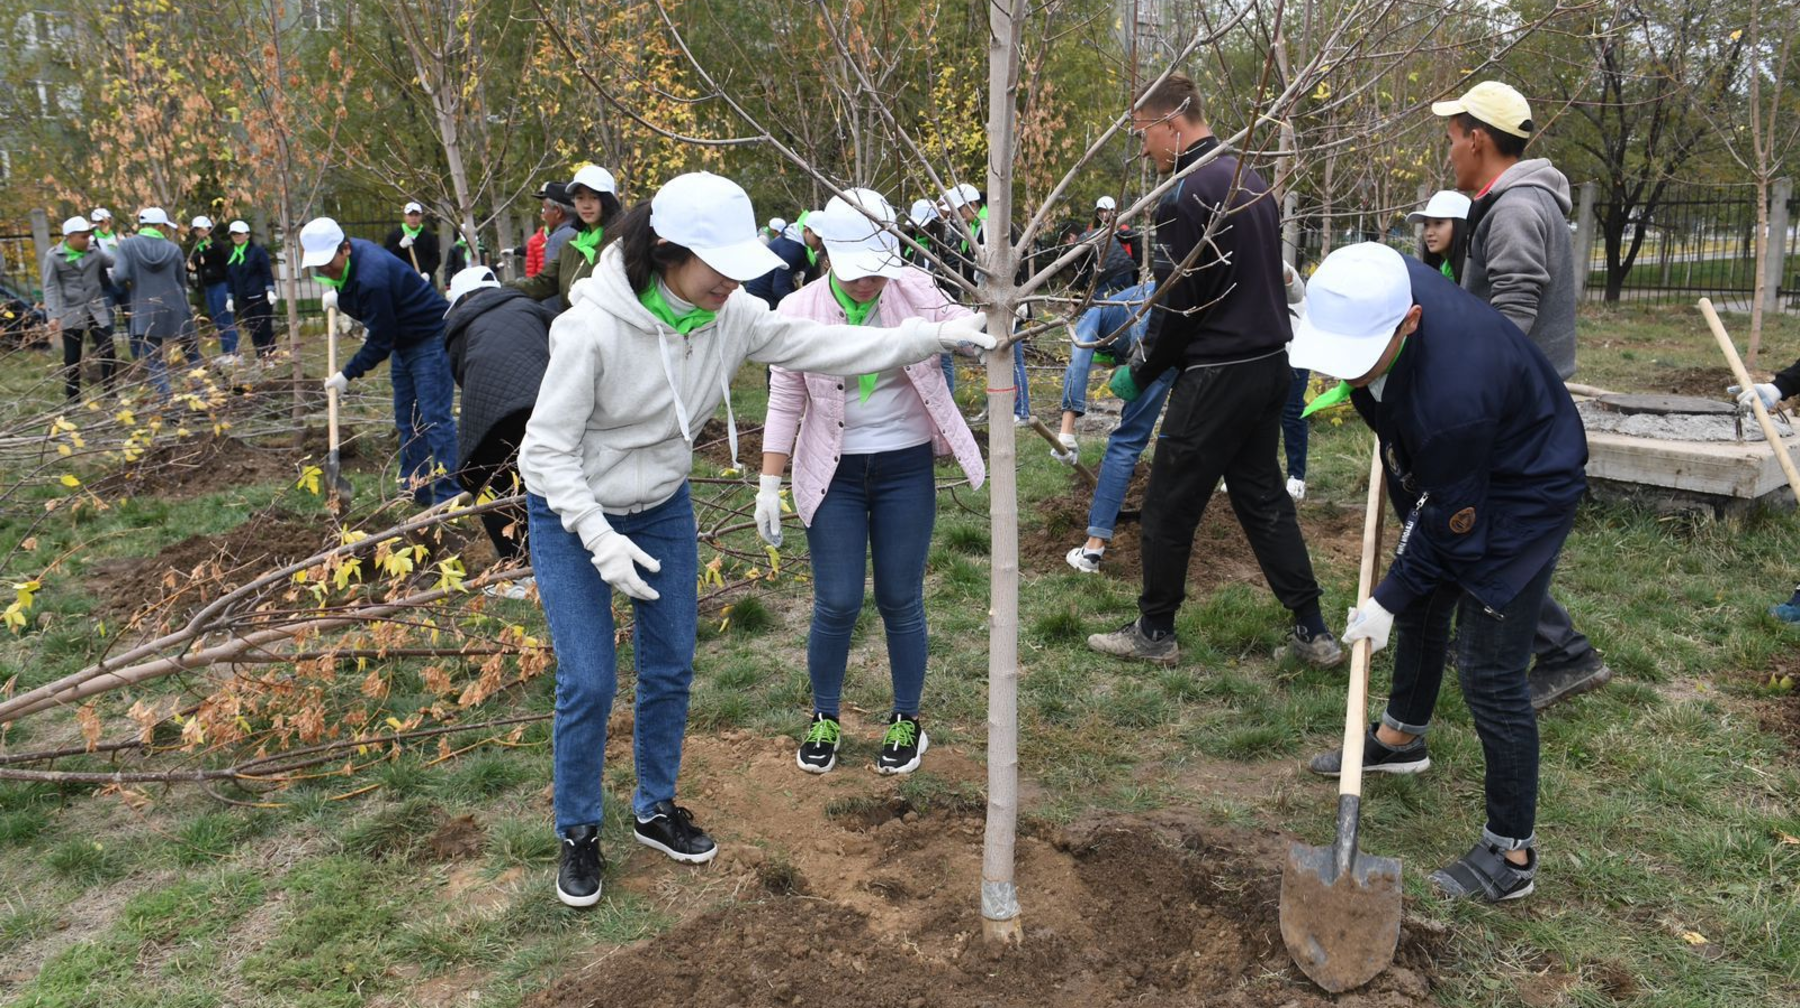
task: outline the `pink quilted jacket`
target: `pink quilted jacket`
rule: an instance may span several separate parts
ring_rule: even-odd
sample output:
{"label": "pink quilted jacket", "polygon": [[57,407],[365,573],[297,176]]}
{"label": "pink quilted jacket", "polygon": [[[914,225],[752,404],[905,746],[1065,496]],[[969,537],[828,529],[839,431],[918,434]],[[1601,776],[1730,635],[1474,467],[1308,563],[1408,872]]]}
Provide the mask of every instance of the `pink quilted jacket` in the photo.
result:
{"label": "pink quilted jacket", "polygon": [[[844,378],[789,370],[772,364],[763,451],[791,455],[792,497],[802,521],[808,525],[833,476],[841,453],[846,396]],[[975,440],[950,394],[937,356],[904,368],[935,423],[934,454],[953,455],[976,488],[985,480],[985,467]],[[891,326],[911,316],[938,322],[971,314],[970,310],[951,301],[923,271],[912,269],[889,282],[868,325]],[[825,282],[814,282],[785,297],[777,308],[779,312],[819,321],[844,323],[847,317]]]}

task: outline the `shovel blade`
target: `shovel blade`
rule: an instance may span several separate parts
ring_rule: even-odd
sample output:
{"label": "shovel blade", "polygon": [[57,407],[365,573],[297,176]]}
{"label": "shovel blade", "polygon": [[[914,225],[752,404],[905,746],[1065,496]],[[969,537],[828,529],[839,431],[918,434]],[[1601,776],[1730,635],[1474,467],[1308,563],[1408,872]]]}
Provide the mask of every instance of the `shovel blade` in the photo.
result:
{"label": "shovel blade", "polygon": [[353,488],[348,479],[342,475],[339,455],[334,451],[327,454],[325,466],[325,481],[330,490],[336,511],[347,510],[352,500]]}
{"label": "shovel blade", "polygon": [[1400,861],[1356,852],[1350,872],[1338,874],[1332,847],[1315,847],[1293,843],[1283,872],[1278,917],[1283,938],[1293,960],[1316,985],[1333,994],[1357,988],[1371,980],[1392,963],[1398,944],[1402,914]]}

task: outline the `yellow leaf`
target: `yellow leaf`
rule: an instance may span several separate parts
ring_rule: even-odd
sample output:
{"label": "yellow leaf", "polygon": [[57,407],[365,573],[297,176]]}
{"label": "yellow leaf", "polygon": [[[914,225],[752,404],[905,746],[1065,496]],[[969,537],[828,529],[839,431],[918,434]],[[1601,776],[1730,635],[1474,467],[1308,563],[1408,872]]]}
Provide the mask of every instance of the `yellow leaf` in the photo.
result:
{"label": "yellow leaf", "polygon": [[63,486],[70,488],[75,488],[82,485],[80,480],[72,474],[65,474],[60,477],[60,481]]}
{"label": "yellow leaf", "polygon": [[1690,930],[1682,933],[1681,938],[1686,942],[1692,945],[1698,946],[1710,943],[1708,938],[1699,932]]}
{"label": "yellow leaf", "polygon": [[57,445],[58,456],[67,457],[71,456],[73,452],[69,445],[61,444]]}
{"label": "yellow leaf", "polygon": [[321,467],[309,465],[304,468],[296,485],[296,489],[303,489],[316,496],[321,494],[321,480],[323,473]]}
{"label": "yellow leaf", "polygon": [[1741,29],[1731,32],[1729,37],[1731,41],[1735,42],[1739,40],[1743,33]]}

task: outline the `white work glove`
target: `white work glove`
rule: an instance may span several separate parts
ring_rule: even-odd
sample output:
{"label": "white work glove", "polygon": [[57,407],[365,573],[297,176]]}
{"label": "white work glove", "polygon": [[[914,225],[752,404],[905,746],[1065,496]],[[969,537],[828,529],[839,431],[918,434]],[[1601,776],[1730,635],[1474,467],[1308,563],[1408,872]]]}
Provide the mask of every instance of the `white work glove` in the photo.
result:
{"label": "white work glove", "polygon": [[945,351],[968,353],[963,347],[972,347],[976,350],[993,350],[997,345],[994,337],[985,333],[986,315],[978,313],[938,323],[937,335],[940,345]]}
{"label": "white work glove", "polygon": [[1741,386],[1733,384],[1727,387],[1727,393],[1736,396],[1738,404],[1745,409],[1753,409],[1753,398],[1760,397],[1765,409],[1772,410],[1782,401],[1783,397],[1778,387],[1771,383],[1757,383],[1749,390],[1744,390]]}
{"label": "white work glove", "polygon": [[321,306],[322,310],[329,311],[338,308],[338,293],[336,289],[327,287],[321,295]]}
{"label": "white work glove", "polygon": [[235,313],[234,299],[228,295],[225,302],[224,308],[227,313]]}
{"label": "white work glove", "polygon": [[408,249],[412,247],[414,243],[414,239],[412,235],[403,232],[402,237],[399,242],[399,247],[403,249]]}
{"label": "white work glove", "polygon": [[433,282],[431,276],[427,271],[420,271],[419,276],[429,284]]}
{"label": "white work glove", "polygon": [[334,390],[340,394],[347,391],[349,380],[340,370],[324,380],[323,386],[328,392]]}
{"label": "white work glove", "polygon": [[266,300],[272,305],[278,301],[278,290],[274,287],[270,287],[266,289]]}
{"label": "white work glove", "polygon": [[1078,442],[1073,434],[1059,434],[1058,439],[1061,449],[1052,448],[1049,453],[1054,460],[1068,466],[1074,467],[1079,459],[1079,449]]}
{"label": "white work glove", "polygon": [[763,474],[759,478],[759,488],[755,498],[755,518],[758,534],[769,545],[778,548],[782,545],[783,539],[780,491],[782,480],[780,476]]}
{"label": "white work glove", "polygon": [[1341,641],[1346,647],[1358,640],[1367,639],[1371,642],[1371,655],[1386,647],[1393,627],[1394,616],[1371,596],[1360,608],[1353,608],[1348,611],[1347,622]]}
{"label": "white work glove", "polygon": [[588,546],[593,565],[607,584],[634,599],[649,601],[659,599],[659,593],[646,583],[636,570],[639,565],[651,573],[660,571],[660,562],[638,547],[627,537],[608,527]]}

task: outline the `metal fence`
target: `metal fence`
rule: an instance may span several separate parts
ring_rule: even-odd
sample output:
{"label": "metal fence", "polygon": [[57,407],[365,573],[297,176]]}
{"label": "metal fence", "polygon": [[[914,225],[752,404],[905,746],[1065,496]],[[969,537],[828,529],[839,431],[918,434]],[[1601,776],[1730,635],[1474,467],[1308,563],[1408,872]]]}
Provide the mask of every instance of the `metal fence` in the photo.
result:
{"label": "metal fence", "polygon": [[[1621,242],[1621,255],[1641,234],[1640,250],[1619,285],[1618,300],[1626,303],[1689,304],[1706,295],[1722,309],[1748,311],[1756,286],[1755,239],[1757,216],[1756,191],[1748,186],[1684,184],[1671,187],[1653,209],[1626,224]],[[1769,217],[1772,236],[1768,308],[1783,310],[1800,309],[1800,237],[1790,223],[1800,218],[1800,201],[1793,198],[1791,185],[1784,179],[1773,190]],[[1607,294],[1606,251],[1598,220],[1577,220],[1578,228],[1593,227],[1585,291],[1587,301],[1603,300]]]}

